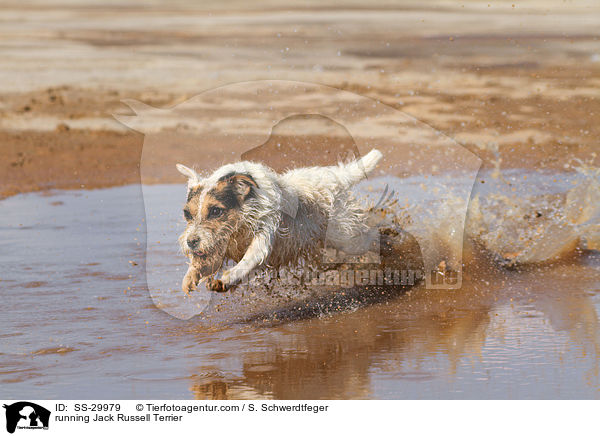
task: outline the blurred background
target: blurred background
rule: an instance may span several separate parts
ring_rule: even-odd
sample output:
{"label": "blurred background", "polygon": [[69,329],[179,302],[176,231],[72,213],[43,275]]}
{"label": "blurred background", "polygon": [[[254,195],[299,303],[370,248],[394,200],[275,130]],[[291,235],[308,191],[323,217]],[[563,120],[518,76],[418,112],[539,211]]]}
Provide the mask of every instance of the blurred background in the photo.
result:
{"label": "blurred background", "polygon": [[139,160],[143,137],[112,119],[111,113],[131,113],[119,100],[136,99],[158,107],[171,107],[207,89],[234,82],[264,79],[285,79],[319,83],[369,96],[415,117],[459,141],[482,158],[487,166],[500,159],[503,167],[561,168],[574,156],[598,164],[597,149],[600,79],[600,5],[594,0],[457,1],[396,1],[362,2],[350,0],[332,2],[304,1],[294,5],[281,1],[244,2],[190,1],[155,1],[37,0],[25,2],[6,0],[0,6],[0,197],[38,189],[110,186],[139,181]]}

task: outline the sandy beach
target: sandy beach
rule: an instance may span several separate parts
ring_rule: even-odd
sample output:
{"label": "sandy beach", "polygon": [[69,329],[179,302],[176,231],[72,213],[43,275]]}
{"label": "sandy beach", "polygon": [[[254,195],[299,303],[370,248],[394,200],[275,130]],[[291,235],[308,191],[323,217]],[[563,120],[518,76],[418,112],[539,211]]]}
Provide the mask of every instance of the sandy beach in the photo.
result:
{"label": "sandy beach", "polygon": [[[139,160],[144,137],[117,122],[111,114],[131,112],[120,100],[133,98],[158,108],[171,107],[209,89],[242,81],[280,79],[317,83],[371,97],[416,118],[455,139],[483,159],[485,167],[500,156],[504,168],[562,169],[575,157],[598,165],[598,123],[600,84],[600,62],[597,39],[598,11],[592,2],[525,2],[488,5],[478,2],[381,3],[370,9],[355,1],[291,8],[276,2],[221,6],[217,3],[173,2],[167,7],[159,3],[141,6],[135,2],[121,3],[118,8],[106,2],[29,2],[27,7],[6,1],[0,8],[2,65],[0,72],[0,137],[3,155],[0,172],[0,196],[42,189],[116,186],[139,181]],[[161,181],[178,181],[177,173]]]}

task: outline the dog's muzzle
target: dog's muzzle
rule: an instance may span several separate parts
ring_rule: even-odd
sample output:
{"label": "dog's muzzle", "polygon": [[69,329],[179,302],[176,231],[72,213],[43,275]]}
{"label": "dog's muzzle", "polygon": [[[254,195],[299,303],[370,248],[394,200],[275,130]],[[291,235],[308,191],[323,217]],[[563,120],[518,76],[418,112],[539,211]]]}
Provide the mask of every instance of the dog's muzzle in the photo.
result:
{"label": "dog's muzzle", "polygon": [[200,243],[200,238],[196,237],[191,237],[186,240],[187,245],[192,252],[195,257],[201,260],[202,260],[206,259],[207,255],[207,254],[199,249]]}
{"label": "dog's muzzle", "polygon": [[187,240],[187,244],[189,248],[193,251],[197,250],[197,248],[200,242],[200,239],[196,237],[192,238],[188,238]]}

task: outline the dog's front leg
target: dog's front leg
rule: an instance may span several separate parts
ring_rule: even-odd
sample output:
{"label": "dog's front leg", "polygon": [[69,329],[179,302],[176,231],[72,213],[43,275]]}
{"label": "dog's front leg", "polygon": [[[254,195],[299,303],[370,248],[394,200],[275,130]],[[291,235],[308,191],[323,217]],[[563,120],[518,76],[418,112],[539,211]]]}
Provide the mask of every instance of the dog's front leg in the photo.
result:
{"label": "dog's front leg", "polygon": [[251,271],[266,261],[272,250],[273,234],[268,232],[258,232],[252,241],[242,259],[233,267],[225,272],[220,280],[216,279],[209,279],[206,286],[211,290],[219,292],[224,292],[230,287],[238,283],[247,277]]}
{"label": "dog's front leg", "polygon": [[198,284],[201,277],[200,273],[197,268],[194,267],[192,263],[190,263],[189,267],[183,279],[182,284],[182,290],[187,294],[195,290]]}

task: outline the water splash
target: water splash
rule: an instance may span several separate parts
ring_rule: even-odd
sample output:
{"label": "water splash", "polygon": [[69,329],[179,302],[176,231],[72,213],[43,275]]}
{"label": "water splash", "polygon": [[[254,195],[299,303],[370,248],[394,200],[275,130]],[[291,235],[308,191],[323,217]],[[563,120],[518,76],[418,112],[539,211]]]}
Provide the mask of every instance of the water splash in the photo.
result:
{"label": "water splash", "polygon": [[492,253],[500,260],[509,265],[539,263],[560,259],[582,249],[598,249],[600,232],[600,170],[579,161],[573,172],[560,173],[512,171],[501,173],[502,177],[498,177],[497,168],[490,174],[490,179],[484,177],[480,180],[488,184],[489,188],[477,190],[470,205],[467,226],[468,237]]}

